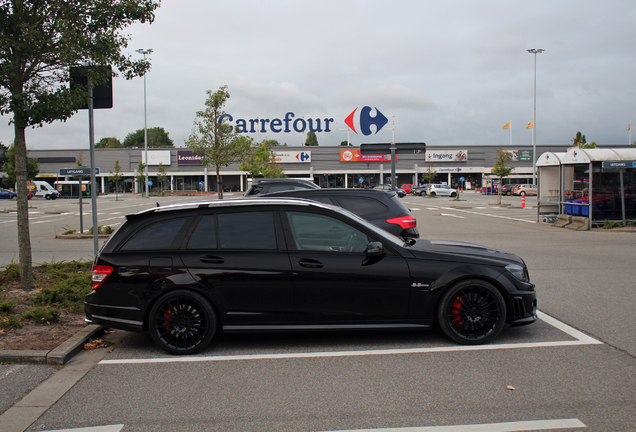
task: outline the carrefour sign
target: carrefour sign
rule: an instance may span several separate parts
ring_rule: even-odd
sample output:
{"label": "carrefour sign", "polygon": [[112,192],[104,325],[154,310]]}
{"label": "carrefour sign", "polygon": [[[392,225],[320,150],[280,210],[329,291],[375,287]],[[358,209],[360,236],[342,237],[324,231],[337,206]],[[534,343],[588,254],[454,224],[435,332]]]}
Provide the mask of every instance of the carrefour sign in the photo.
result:
{"label": "carrefour sign", "polygon": [[[298,133],[311,132],[332,132],[332,125],[338,124],[334,118],[330,117],[313,117],[298,116],[292,112],[287,112],[283,118],[263,118],[259,117],[250,119],[240,118],[235,119],[233,115],[229,114],[225,114],[219,117],[218,123],[226,123],[230,124],[232,128],[237,127],[242,133],[290,133],[294,132]],[[358,108],[355,109],[342,121],[357,134],[359,130],[365,136],[376,134],[388,123],[388,119],[376,108],[373,108],[365,106],[360,110],[360,114],[356,114]],[[374,126],[375,131],[371,128]]]}
{"label": "carrefour sign", "polygon": [[311,163],[311,151],[290,151],[292,152],[274,151],[275,163]]}

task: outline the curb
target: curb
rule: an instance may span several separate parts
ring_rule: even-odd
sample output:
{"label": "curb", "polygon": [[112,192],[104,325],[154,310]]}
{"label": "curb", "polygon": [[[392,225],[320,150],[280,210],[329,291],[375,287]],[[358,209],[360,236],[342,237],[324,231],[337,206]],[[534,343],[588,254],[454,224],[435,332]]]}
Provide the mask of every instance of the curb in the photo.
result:
{"label": "curb", "polygon": [[64,365],[74,356],[83,350],[84,344],[91,338],[102,333],[104,328],[95,324],[90,324],[76,333],[76,334],[60,345],[52,350],[0,350],[0,363],[29,364],[54,365]]}

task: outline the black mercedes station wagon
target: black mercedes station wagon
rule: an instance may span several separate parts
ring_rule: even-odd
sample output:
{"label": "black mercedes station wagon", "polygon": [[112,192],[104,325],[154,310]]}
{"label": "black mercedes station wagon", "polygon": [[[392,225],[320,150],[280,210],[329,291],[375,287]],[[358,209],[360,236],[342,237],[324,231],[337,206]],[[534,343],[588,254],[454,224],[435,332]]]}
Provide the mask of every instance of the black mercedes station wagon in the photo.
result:
{"label": "black mercedes station wagon", "polygon": [[132,331],[148,331],[157,345],[172,354],[192,354],[208,346],[216,332],[303,330],[413,328],[430,329],[435,323],[454,341],[461,344],[479,344],[492,341],[506,324],[516,326],[533,323],[536,319],[536,293],[523,260],[516,256],[481,246],[456,242],[398,238],[342,208],[303,199],[260,199],[221,200],[158,207],[130,214],[105,244],[95,259],[92,272],[92,290],[84,301],[87,322]]}

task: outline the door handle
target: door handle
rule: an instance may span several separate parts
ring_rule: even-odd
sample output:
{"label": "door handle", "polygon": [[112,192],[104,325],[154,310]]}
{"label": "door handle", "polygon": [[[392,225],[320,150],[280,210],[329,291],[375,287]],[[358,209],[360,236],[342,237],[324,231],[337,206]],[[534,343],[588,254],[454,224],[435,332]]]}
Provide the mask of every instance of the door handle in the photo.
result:
{"label": "door handle", "polygon": [[309,259],[302,259],[299,261],[299,265],[304,267],[311,268],[321,268],[325,265],[324,264],[318,261]]}
{"label": "door handle", "polygon": [[224,263],[224,259],[220,257],[216,256],[208,255],[202,255],[199,260],[205,263],[216,264],[220,264]]}

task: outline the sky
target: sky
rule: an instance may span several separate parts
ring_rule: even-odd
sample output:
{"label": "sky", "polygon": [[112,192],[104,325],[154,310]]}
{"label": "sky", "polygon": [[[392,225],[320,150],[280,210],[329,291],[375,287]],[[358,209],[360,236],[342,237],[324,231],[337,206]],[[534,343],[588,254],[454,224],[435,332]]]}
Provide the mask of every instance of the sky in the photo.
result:
{"label": "sky", "polygon": [[[197,111],[203,110],[208,90],[215,91],[227,84],[230,95],[224,110],[236,118],[284,118],[287,112],[306,118],[334,118],[330,132],[317,132],[319,146],[337,145],[349,139],[352,144],[386,142],[426,142],[428,147],[494,145],[509,148],[532,145],[532,130],[525,127],[533,120],[535,55],[527,49],[545,49],[536,56],[536,144],[568,145],[578,130],[599,145],[629,144],[628,122],[636,120],[636,3],[632,0],[556,0],[524,2],[484,0],[479,1],[273,0],[268,1],[162,0],[153,24],[135,24],[121,31],[131,39],[124,53],[140,59],[137,49],[151,49],[152,69],[146,74],[147,126],[164,128],[177,147],[183,147],[192,130]],[[144,78],[113,80],[113,109],[95,110],[95,141],[113,136],[123,141],[127,134],[144,127]],[[67,122],[57,122],[27,131],[27,149],[89,149],[88,111],[80,111]],[[389,122],[378,132],[365,137],[354,120],[358,134],[347,130],[344,120],[355,108],[357,114],[365,105],[384,114]],[[268,131],[249,135],[257,140],[272,139],[291,145],[303,145],[303,134]],[[0,117],[0,143],[9,144],[15,139],[10,115]],[[511,129],[502,129],[510,120]]]}

